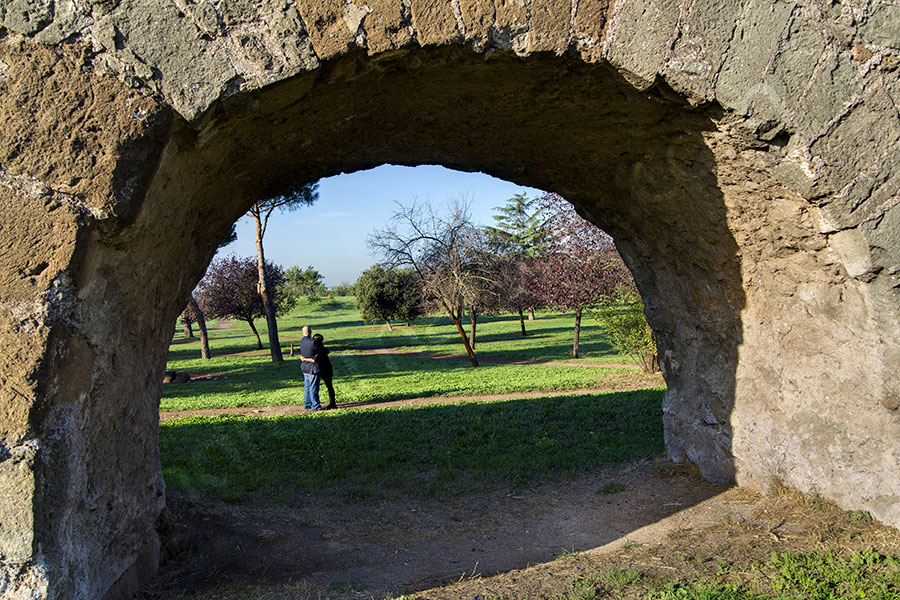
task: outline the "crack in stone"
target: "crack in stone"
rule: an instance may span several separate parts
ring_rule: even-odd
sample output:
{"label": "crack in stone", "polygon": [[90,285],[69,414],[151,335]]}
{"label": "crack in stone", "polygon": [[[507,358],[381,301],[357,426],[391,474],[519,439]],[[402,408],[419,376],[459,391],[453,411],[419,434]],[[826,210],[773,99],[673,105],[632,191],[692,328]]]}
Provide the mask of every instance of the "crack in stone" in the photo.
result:
{"label": "crack in stone", "polygon": [[313,38],[309,34],[310,29],[303,17],[298,4],[296,11],[296,17],[300,24],[302,29],[298,32],[298,36],[305,37],[309,45],[309,49],[312,53],[315,59],[317,64],[316,68],[321,65],[322,61],[320,53],[316,50]]}
{"label": "crack in stone", "polygon": [[407,28],[412,40],[417,46],[421,46],[418,39],[418,33],[413,24],[411,0],[402,0],[401,17],[401,22],[403,26]]}
{"label": "crack in stone", "polygon": [[715,98],[715,94],[717,87],[719,78],[725,66],[732,47],[734,43],[737,32],[743,27],[747,12],[749,9],[749,3],[745,3],[743,7],[741,13],[734,23],[727,43],[721,56],[719,64],[710,80],[708,93],[711,98]]}
{"label": "crack in stone", "polygon": [[525,41],[524,48],[522,55],[526,55],[530,51],[531,41],[533,37],[533,28],[532,24],[533,16],[533,0],[525,0],[524,4],[526,11]]}
{"label": "crack in stone", "polygon": [[[886,199],[882,204],[875,208],[875,212],[867,217],[859,221],[859,222],[855,227],[867,223],[877,221],[883,218],[887,212],[900,204],[900,192]],[[849,227],[846,229],[852,229],[853,227]]]}
{"label": "crack in stone", "polygon": [[865,98],[869,93],[867,85],[858,95],[851,100],[846,107],[826,123],[822,128],[819,133],[815,134],[802,148],[811,154],[812,146],[823,139],[847,117],[853,110],[862,104]]}
{"label": "crack in stone", "polygon": [[803,90],[799,96],[792,111],[788,115],[787,123],[793,122],[801,106],[811,90],[816,79],[824,68],[827,58],[832,57],[836,57],[838,53],[834,51],[834,47],[828,42],[820,56]]}
{"label": "crack in stone", "polygon": [[579,6],[579,0],[572,0],[571,3],[570,15],[569,32],[569,38],[567,41],[567,47],[575,43],[577,38],[575,25],[576,21],[577,14]]}
{"label": "crack in stone", "polygon": [[454,16],[456,20],[458,29],[463,36],[466,36],[466,29],[462,14],[461,8],[458,0],[451,0],[451,6],[453,10]]}
{"label": "crack in stone", "polygon": [[625,2],[618,1],[614,3],[609,13],[602,37],[603,41],[602,48],[602,55],[606,61],[610,61],[610,51],[615,45],[617,31],[621,13],[624,11]]}
{"label": "crack in stone", "polygon": [[682,36],[684,25],[693,8],[694,0],[685,0],[682,4],[680,8],[678,21],[677,21],[673,32],[667,43],[666,55],[663,61],[664,65],[668,63],[674,56],[675,47]]}

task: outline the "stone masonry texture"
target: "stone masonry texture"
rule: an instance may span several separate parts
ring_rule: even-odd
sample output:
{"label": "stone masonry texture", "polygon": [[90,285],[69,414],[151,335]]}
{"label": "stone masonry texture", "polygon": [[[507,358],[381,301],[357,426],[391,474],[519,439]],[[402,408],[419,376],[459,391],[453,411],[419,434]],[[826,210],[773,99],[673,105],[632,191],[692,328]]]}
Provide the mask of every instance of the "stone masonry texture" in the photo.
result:
{"label": "stone masonry texture", "polygon": [[171,327],[227,229],[253,202],[303,182],[383,164],[434,164],[486,173],[561,194],[614,237],[645,298],[668,388],[663,405],[668,455],[697,465],[706,478],[765,489],[776,483],[821,496],[900,528],[900,72],[900,6],[889,1],[499,0],[2,0],[0,10],[0,332],[5,359],[0,366],[0,598],[114,600],[130,597],[156,569],[160,552],[154,526],[165,501],[157,448],[158,404]]}

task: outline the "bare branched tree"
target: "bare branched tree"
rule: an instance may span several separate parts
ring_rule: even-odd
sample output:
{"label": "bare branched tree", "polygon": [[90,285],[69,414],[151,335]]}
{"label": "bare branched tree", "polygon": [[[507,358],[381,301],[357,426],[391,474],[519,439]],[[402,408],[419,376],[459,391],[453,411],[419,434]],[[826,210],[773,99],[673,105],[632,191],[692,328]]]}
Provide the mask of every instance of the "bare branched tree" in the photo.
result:
{"label": "bare branched tree", "polygon": [[490,269],[484,267],[491,254],[487,250],[485,234],[472,223],[468,202],[461,199],[448,203],[445,212],[438,212],[430,202],[414,201],[409,207],[400,204],[386,227],[371,234],[367,241],[371,252],[382,259],[388,267],[406,266],[412,268],[422,281],[426,293],[442,308],[455,324],[473,367],[478,366],[478,362],[462,324],[462,308],[481,292],[493,289]]}

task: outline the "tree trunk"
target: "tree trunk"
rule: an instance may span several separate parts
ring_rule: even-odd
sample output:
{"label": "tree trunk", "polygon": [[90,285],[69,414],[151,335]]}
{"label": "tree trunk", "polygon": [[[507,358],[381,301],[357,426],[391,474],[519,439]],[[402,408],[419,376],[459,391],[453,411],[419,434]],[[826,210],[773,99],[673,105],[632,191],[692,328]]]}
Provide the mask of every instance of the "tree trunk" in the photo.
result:
{"label": "tree trunk", "polygon": [[390,321],[386,319],[385,321],[387,325],[389,331],[393,331],[393,328]]}
{"label": "tree trunk", "polygon": [[258,273],[258,289],[266,316],[267,330],[270,348],[270,353],[272,362],[280,363],[284,361],[280,345],[274,304],[271,299],[271,294],[264,267],[265,261],[262,240],[262,224],[258,215],[254,215],[256,222],[256,238]]}
{"label": "tree trunk", "polygon": [[448,311],[460,335],[469,358],[473,367],[478,367],[479,365],[472,348],[466,335],[463,327],[461,323],[461,319],[453,314],[452,312]]}
{"label": "tree trunk", "polygon": [[182,319],[183,323],[183,339],[190,339],[194,338],[194,336],[191,325],[190,321]]}
{"label": "tree trunk", "polygon": [[658,356],[654,353],[641,353],[640,358],[643,373],[655,373],[659,371]]}
{"label": "tree trunk", "polygon": [[534,321],[535,319],[534,309],[533,307],[529,307],[528,312],[528,320],[530,321]]}
{"label": "tree trunk", "polygon": [[474,308],[470,306],[469,310],[470,318],[470,336],[469,340],[472,348],[474,350],[476,346],[476,334],[477,314]]}
{"label": "tree trunk", "polygon": [[200,332],[201,350],[201,359],[210,359],[211,355],[209,350],[208,333],[204,315],[192,294],[189,296],[189,302],[197,318],[198,328]]}
{"label": "tree trunk", "polygon": [[527,336],[525,325],[524,313],[522,308],[518,308],[518,312],[520,319],[520,323],[521,333],[523,337]]}
{"label": "tree trunk", "polygon": [[579,348],[580,328],[581,324],[582,308],[580,307],[575,310],[575,320],[574,339],[573,350],[572,354],[573,358],[579,358]]}
{"label": "tree trunk", "polygon": [[256,348],[262,351],[263,347],[260,336],[258,332],[252,319],[251,319],[246,322],[248,322],[252,331],[256,336],[258,347]]}
{"label": "tree trunk", "polygon": [[461,316],[456,316],[450,306],[451,306],[444,297],[439,295],[438,297],[445,310],[455,325],[462,340],[468,356],[471,362],[473,367],[479,367],[478,362],[461,323]]}

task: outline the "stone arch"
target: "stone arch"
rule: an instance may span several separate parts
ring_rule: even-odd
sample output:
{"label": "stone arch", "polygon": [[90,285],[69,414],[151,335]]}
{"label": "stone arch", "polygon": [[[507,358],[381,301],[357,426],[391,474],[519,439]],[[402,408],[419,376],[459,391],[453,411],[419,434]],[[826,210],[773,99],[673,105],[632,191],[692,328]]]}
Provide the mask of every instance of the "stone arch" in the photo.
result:
{"label": "stone arch", "polygon": [[155,438],[160,381],[172,322],[226,229],[254,199],[306,180],[382,164],[438,163],[560,192],[614,236],[648,303],[668,386],[665,404],[666,443],[673,459],[694,461],[709,478],[765,487],[774,479],[900,525],[898,414],[900,215],[895,154],[899,139],[896,6],[877,2],[864,6],[745,2],[719,6],[641,1],[518,2],[391,0],[363,3],[268,0],[257,4],[136,0],[87,6],[50,0],[0,8],[0,222],[2,245],[0,332],[10,360],[1,369],[3,399],[0,526],[1,590],[49,598],[125,598],[154,567],[158,551],[153,526],[164,500]]}

